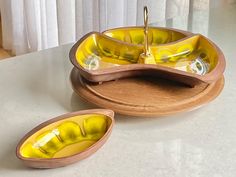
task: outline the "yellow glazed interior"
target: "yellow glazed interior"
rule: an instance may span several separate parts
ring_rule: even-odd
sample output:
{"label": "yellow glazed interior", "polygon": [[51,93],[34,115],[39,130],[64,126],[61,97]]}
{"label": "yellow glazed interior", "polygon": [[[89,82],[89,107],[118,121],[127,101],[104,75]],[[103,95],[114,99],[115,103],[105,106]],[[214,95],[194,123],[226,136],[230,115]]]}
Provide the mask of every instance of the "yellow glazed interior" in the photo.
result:
{"label": "yellow glazed interior", "polygon": [[32,135],[24,142],[20,148],[20,153],[22,157],[29,158],[58,158],[70,156],[81,152],[85,150],[92,145],[97,142],[100,138],[104,136],[111,124],[111,119],[105,115],[97,114],[88,114],[86,115],[80,115],[68,118],[55,122],[44,127]]}
{"label": "yellow glazed interior", "polygon": [[[108,36],[121,41],[124,42],[136,44],[143,44],[144,42],[144,35],[143,28],[133,27],[135,28],[127,28],[113,29],[105,31],[104,34]],[[155,45],[164,44],[176,41],[185,37],[187,36],[177,31],[173,31],[165,29],[161,29],[149,27],[148,30],[148,37],[149,41],[148,41],[150,45]]]}
{"label": "yellow glazed interior", "polygon": [[189,37],[177,32],[168,30],[159,30],[149,29],[149,39],[151,56],[143,60],[141,56],[144,51],[143,43],[143,28],[132,28],[131,30],[122,28],[121,30],[117,29],[104,32],[107,36],[97,33],[93,33],[81,42],[76,51],[76,60],[80,66],[88,70],[98,70],[123,65],[128,65],[136,63],[149,64],[154,64],[172,68],[195,74],[203,75],[211,71],[217,65],[217,55],[216,50],[212,44],[204,37],[200,35],[196,35]]}

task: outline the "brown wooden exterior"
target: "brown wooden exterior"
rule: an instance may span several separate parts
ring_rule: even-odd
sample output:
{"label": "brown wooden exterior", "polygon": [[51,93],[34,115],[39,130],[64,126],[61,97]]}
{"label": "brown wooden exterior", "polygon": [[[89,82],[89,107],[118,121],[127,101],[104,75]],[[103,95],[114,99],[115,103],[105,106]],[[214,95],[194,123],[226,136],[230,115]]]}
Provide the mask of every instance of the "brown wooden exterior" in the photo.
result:
{"label": "brown wooden exterior", "polygon": [[200,107],[210,102],[218,96],[224,87],[224,78],[222,77],[217,81],[210,84],[202,83],[197,85],[193,88],[187,87],[181,83],[169,81],[165,79],[153,78],[139,78],[141,77],[124,78],[119,80],[106,82],[102,84],[97,84],[90,82],[83,78],[81,76],[78,69],[74,68],[71,73],[71,81],[73,90],[83,99],[100,107],[114,110],[116,113],[138,117],[157,117],[170,115],[178,113],[190,111]]}

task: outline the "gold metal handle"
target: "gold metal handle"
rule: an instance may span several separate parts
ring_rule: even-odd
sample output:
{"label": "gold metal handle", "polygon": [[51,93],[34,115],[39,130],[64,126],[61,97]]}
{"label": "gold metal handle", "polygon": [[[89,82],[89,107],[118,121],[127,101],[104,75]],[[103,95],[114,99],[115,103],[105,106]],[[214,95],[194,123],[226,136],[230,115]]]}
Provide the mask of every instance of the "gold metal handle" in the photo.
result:
{"label": "gold metal handle", "polygon": [[144,52],[145,56],[151,55],[150,54],[148,40],[148,11],[147,6],[144,6],[144,15],[143,13],[144,17]]}
{"label": "gold metal handle", "polygon": [[144,6],[144,15],[143,13],[144,19],[144,53],[140,54],[139,58],[138,63],[151,64],[156,64],[155,58],[153,56],[150,51],[148,40],[148,11],[147,6]]}

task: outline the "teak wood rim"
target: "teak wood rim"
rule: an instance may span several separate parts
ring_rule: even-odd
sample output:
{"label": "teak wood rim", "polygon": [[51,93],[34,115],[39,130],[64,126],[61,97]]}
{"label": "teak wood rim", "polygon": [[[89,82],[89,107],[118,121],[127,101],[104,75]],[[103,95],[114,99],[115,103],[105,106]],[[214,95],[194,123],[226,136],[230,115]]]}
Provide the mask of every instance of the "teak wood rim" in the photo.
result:
{"label": "teak wood rim", "polygon": [[[87,81],[81,76],[76,68],[73,68],[70,75],[71,84],[74,91],[77,94],[83,99],[100,107],[111,109],[120,114],[138,117],[158,117],[171,115],[183,112],[191,111],[200,107],[210,102],[216,98],[221,92],[224,86],[224,79],[223,75],[218,81],[207,85],[205,89],[198,94],[192,97],[177,103],[171,103],[171,106],[167,106],[165,109],[156,107],[156,108],[151,110],[146,106],[144,111],[144,107],[130,104],[123,102],[122,103],[118,102],[109,97],[104,96],[101,92],[101,95],[91,88]],[[163,95],[164,98],[168,95]],[[194,89],[193,87],[188,89]]]}
{"label": "teak wood rim", "polygon": [[[216,65],[213,70],[208,73],[204,75],[200,75],[186,72],[164,66],[148,64],[135,64],[118,66],[104,69],[94,70],[88,70],[84,68],[77,62],[76,57],[76,52],[78,47],[86,38],[92,34],[102,34],[97,32],[90,32],[84,36],[78,41],[74,44],[69,53],[69,58],[72,63],[79,71],[82,76],[88,80],[94,82],[100,82],[113,80],[121,78],[142,75],[156,75],[160,77],[170,79],[168,80],[173,80],[184,83],[190,86],[193,86],[202,82],[207,83],[211,83],[217,81],[222,75],[225,69],[225,58],[222,52],[218,46],[213,42],[209,39],[199,34],[195,34],[195,35],[199,35],[207,40],[214,48],[216,52],[218,57],[218,61]],[[171,28],[151,27],[151,28],[177,32],[184,34],[186,37],[176,41],[165,44],[160,44],[159,46],[174,44],[182,41],[194,35],[194,34],[189,32],[184,31]],[[122,44],[130,46],[134,46],[134,44],[129,43],[118,40],[105,35],[103,36],[110,40],[115,41]],[[104,33],[114,30],[129,28],[132,29],[139,28],[141,27],[126,27],[122,28],[117,28],[108,30],[103,32]],[[141,46],[140,44],[135,46]]]}
{"label": "teak wood rim", "polygon": [[[94,153],[105,144],[111,133],[114,125],[114,113],[112,110],[106,109],[90,109],[88,110],[84,110],[65,114],[54,118],[44,122],[34,128],[23,137],[19,142],[16,148],[16,155],[26,166],[36,168],[53,168],[62,167],[76,162],[86,158]],[[32,135],[38,131],[46,126],[58,121],[69,118],[70,117],[81,115],[85,115],[87,114],[99,114],[104,115],[110,118],[111,122],[111,123],[109,127],[106,132],[101,139],[100,139],[92,145],[83,151],[79,153],[70,156],[58,158],[29,158],[23,157],[20,153],[20,149],[24,142]]]}

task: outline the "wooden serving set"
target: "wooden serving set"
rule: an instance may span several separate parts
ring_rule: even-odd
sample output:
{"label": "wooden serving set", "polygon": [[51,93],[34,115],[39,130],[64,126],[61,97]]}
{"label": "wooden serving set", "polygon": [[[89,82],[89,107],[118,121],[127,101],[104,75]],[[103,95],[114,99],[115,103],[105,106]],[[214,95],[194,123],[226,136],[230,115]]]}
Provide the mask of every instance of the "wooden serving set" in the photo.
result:
{"label": "wooden serving set", "polygon": [[23,161],[26,166],[37,168],[54,168],[64,166],[75,162],[85,158],[92,154],[102,146],[108,138],[111,133],[114,123],[114,111],[121,114],[134,116],[151,117],[162,116],[191,110],[209,102],[218,96],[224,85],[224,79],[223,74],[225,67],[225,61],[224,56],[220,49],[211,41],[207,38],[199,34],[195,34],[185,31],[167,28],[152,27],[148,27],[148,12],[146,7],[144,7],[144,27],[127,27],[108,30],[102,33],[94,32],[89,33],[79,40],[72,48],[69,55],[74,68],[72,69],[70,77],[73,89],[80,96],[84,99],[106,109],[99,109],[87,110],[66,114],[47,121],[39,125],[24,136],[20,141],[16,149],[16,154],[19,159]]}
{"label": "wooden serving set", "polygon": [[127,27],[108,30],[102,33],[92,32],[87,34],[74,45],[70,52],[70,59],[74,67],[71,73],[71,81],[73,89],[79,96],[92,103],[100,107],[111,109],[118,113],[126,115],[147,117],[162,116],[190,110],[207,103],[215,98],[221,91],[224,85],[223,73],[225,68],[225,61],[224,56],[220,49],[211,41],[207,38],[199,34],[195,34],[185,31],[167,28],[152,27],[148,27],[148,16],[147,9],[145,6],[144,11],[144,27]]}

